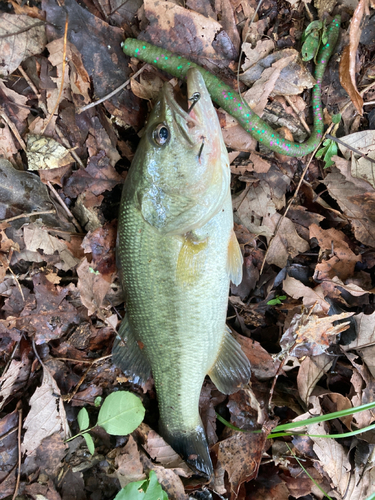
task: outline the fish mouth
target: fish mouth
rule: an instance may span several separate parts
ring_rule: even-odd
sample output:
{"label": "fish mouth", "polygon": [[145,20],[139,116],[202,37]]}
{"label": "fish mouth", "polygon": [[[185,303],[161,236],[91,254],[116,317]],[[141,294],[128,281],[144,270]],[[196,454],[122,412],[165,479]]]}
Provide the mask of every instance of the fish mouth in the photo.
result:
{"label": "fish mouth", "polygon": [[165,85],[163,90],[166,108],[171,110],[173,114],[173,120],[178,126],[184,137],[193,145],[197,144],[199,146],[204,139],[216,132],[214,127],[213,112],[217,122],[216,112],[213,106],[210,95],[206,87],[203,77],[198,68],[191,68],[187,73],[187,101],[182,105],[178,102],[181,99],[176,98],[173,89],[170,85]]}

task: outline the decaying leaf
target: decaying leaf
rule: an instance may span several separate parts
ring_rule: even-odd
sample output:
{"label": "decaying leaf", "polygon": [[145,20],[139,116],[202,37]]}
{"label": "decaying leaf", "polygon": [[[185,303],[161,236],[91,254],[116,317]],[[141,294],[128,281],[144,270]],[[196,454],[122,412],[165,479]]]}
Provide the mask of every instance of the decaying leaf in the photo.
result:
{"label": "decaying leaf", "polygon": [[34,54],[38,54],[43,51],[46,43],[46,39],[44,23],[25,15],[14,15],[3,12],[0,16],[0,34],[2,37],[0,40],[0,48],[2,60],[0,75],[7,76],[15,71],[20,64],[26,59]]}
{"label": "decaying leaf", "polygon": [[[333,337],[344,331],[348,328],[349,322],[341,322],[355,313],[344,313],[328,316],[319,316],[314,313],[314,309],[303,312],[294,316],[289,328],[285,332],[280,340],[280,344],[283,350],[287,351],[289,355],[300,357],[304,355],[316,356],[325,352],[333,340]],[[339,320],[340,324],[333,324]]]}
{"label": "decaying leaf", "polygon": [[22,451],[28,455],[32,455],[37,449],[43,440],[57,431],[63,439],[67,439],[70,434],[69,428],[59,387],[47,367],[43,366],[43,374],[42,385],[37,388],[30,400],[30,410],[24,422],[25,433],[22,444]]}
{"label": "decaying leaf", "polygon": [[28,169],[30,170],[53,169],[65,166],[74,161],[70,153],[71,152],[52,138],[39,135],[28,134],[27,141],[27,147]]}
{"label": "decaying leaf", "polygon": [[283,58],[288,58],[285,67],[281,71],[280,77],[275,84],[272,95],[296,95],[301,93],[304,89],[313,87],[315,81],[311,74],[306,69],[300,58],[299,53],[294,49],[285,49],[271,54],[259,61],[243,73],[240,77],[241,81],[250,86],[253,83],[259,80],[264,70],[273,66],[276,62]]}

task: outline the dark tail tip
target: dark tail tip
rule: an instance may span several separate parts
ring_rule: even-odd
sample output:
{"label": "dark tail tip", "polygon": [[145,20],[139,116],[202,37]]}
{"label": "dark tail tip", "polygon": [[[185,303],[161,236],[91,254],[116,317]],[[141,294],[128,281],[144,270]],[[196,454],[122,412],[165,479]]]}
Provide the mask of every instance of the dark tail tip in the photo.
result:
{"label": "dark tail tip", "polygon": [[170,433],[166,427],[160,422],[159,424],[160,432],[165,439],[172,447],[186,462],[194,472],[209,479],[211,477],[213,470],[212,462],[210,456],[205,432],[202,426],[199,426],[192,431],[188,432]]}

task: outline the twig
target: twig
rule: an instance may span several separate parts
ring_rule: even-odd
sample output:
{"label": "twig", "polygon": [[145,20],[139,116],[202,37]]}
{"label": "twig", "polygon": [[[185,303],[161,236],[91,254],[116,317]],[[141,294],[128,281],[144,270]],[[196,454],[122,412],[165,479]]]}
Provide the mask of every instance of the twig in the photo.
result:
{"label": "twig", "polygon": [[88,373],[94,364],[104,359],[106,359],[112,356],[113,355],[109,355],[101,358],[95,359],[97,360],[92,361],[90,365],[83,374],[81,378],[74,389],[72,393],[63,397],[64,401],[69,402],[70,402],[77,393],[80,387],[84,381]]}
{"label": "twig", "polygon": [[320,147],[326,136],[332,129],[336,125],[332,123],[329,127],[316,148],[311,155],[309,160],[306,165],[303,171],[296,189],[293,196],[290,200],[283,215],[281,216],[276,225],[275,231],[271,239],[264,256],[260,271],[260,274],[262,274],[266,260],[268,254],[273,241],[276,237],[279,229],[287,214],[290,208],[294,202],[297,196],[305,176],[313,158]]}
{"label": "twig", "polygon": [[78,108],[77,111],[78,114],[82,113],[82,112],[94,107],[103,102],[109,99],[115,95],[125,87],[131,82],[131,79],[133,79],[137,77],[143,72],[145,68],[149,66],[150,65],[146,64],[140,68],[134,75],[125,82],[122,84],[117,88],[105,96],[98,100],[82,107]]}
{"label": "twig", "polygon": [[47,122],[42,131],[42,134],[44,134],[47,128],[53,117],[55,112],[59,105],[63,90],[64,86],[64,82],[66,62],[66,54],[67,42],[68,28],[69,18],[68,13],[66,13],[65,30],[64,34],[63,51],[62,69],[61,84],[59,93],[54,107],[47,121]]}
{"label": "twig", "polygon": [[57,192],[53,186],[50,181],[47,181],[47,184],[50,189],[56,198],[56,199],[61,206],[71,219],[76,227],[80,233],[83,233],[83,229],[81,227],[79,223],[66,205]]}
{"label": "twig", "polygon": [[54,214],[56,213],[56,210],[48,210],[46,211],[34,212],[23,214],[6,219],[3,219],[2,218],[1,223],[6,222],[11,222],[22,218],[26,218],[37,215]]}
{"label": "twig", "polygon": [[10,120],[4,111],[3,107],[0,107],[0,116],[3,121],[8,125],[17,139],[24,151],[26,151],[26,145],[19,133],[17,128],[14,123]]}
{"label": "twig", "polygon": [[17,405],[18,417],[19,417],[18,422],[18,466],[16,483],[14,493],[12,499],[13,500],[15,500],[18,494],[19,484],[20,484],[21,466],[21,443],[22,421],[22,405],[21,401],[18,401]]}
{"label": "twig", "polygon": [[39,21],[32,25],[26,27],[16,32],[8,33],[1,35],[0,34],[0,39],[9,38],[9,37],[16,36],[23,33],[28,31],[41,25],[50,24],[45,21]]}
{"label": "twig", "polygon": [[330,139],[337,143],[342,145],[348,149],[359,155],[369,161],[373,163],[375,163],[375,160],[367,156],[357,149],[347,144],[336,137],[329,134],[326,134],[326,138]]}
{"label": "twig", "polygon": [[309,127],[302,115],[293,102],[290,98],[289,96],[284,96],[289,105],[291,106],[293,110],[297,115],[301,123],[307,132],[309,133],[311,132]]}
{"label": "twig", "polygon": [[[37,89],[32,81],[27,74],[20,65],[18,69],[20,71],[23,77],[31,88],[38,99],[38,103],[40,107],[47,117],[48,111],[44,103],[41,99],[41,97]],[[84,164],[80,158],[71,146],[69,142],[65,137],[57,124],[55,124],[55,129],[58,135],[64,146],[68,149],[70,149],[70,153],[78,164],[83,168],[85,168]]]}

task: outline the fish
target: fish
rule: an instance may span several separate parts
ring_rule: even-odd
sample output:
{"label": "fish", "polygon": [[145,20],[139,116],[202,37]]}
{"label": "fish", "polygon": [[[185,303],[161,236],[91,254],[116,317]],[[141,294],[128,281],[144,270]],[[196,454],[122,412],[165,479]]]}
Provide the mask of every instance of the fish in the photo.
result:
{"label": "fish", "polygon": [[143,384],[152,373],[154,379],[160,415],[159,432],[178,454],[185,460],[195,473],[209,478],[213,471],[206,435],[199,413],[199,398],[206,374],[223,394],[232,394],[248,383],[251,375],[250,363],[226,325],[226,318],[230,281],[238,285],[242,279],[242,254],[233,229],[233,217],[230,188],[230,171],[228,154],[224,143],[218,118],[202,76],[196,67],[187,72],[187,100],[181,103],[170,84],[165,83],[151,113],[123,187],[118,223],[117,258],[120,276],[125,292],[126,313],[113,346],[113,362],[136,384]]}

